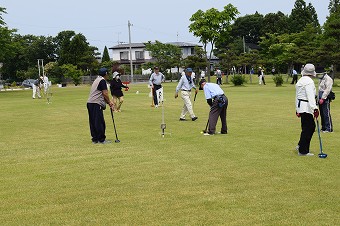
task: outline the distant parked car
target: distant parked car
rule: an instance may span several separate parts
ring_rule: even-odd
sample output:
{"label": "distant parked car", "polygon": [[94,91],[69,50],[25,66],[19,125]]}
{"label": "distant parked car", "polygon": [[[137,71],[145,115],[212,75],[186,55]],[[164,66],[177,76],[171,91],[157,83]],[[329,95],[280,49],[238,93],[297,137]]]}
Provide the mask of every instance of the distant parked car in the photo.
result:
{"label": "distant parked car", "polygon": [[32,86],[34,83],[35,79],[27,79],[23,81],[21,86],[25,87],[32,88]]}

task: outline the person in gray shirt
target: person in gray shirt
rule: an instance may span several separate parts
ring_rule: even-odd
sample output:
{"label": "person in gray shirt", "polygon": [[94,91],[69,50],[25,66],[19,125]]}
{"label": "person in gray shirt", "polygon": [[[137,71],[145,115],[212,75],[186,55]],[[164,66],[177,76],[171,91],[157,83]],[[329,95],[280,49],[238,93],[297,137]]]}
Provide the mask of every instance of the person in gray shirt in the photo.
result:
{"label": "person in gray shirt", "polygon": [[104,144],[112,142],[106,139],[105,132],[106,127],[103,112],[105,109],[107,103],[112,110],[114,105],[110,100],[107,87],[108,71],[106,68],[100,68],[99,71],[99,75],[93,83],[92,85],[87,103],[87,107],[88,111],[89,119],[90,130],[92,138],[92,143],[96,144],[99,143]]}
{"label": "person in gray shirt", "polygon": [[193,70],[191,68],[187,68],[185,71],[185,75],[182,76],[176,88],[175,98],[179,97],[178,96],[178,92],[181,91],[181,98],[183,99],[184,105],[182,109],[181,115],[179,120],[182,121],[186,121],[185,117],[188,111],[190,115],[193,122],[199,118],[195,116],[195,115],[193,111],[192,104],[190,99],[191,95],[191,89],[194,88],[195,90],[195,95],[198,91],[194,83],[192,74]]}
{"label": "person in gray shirt", "polygon": [[149,80],[149,84],[152,88],[153,97],[155,106],[156,109],[158,106],[158,101],[157,97],[156,92],[158,89],[162,88],[162,87],[161,83],[165,81],[165,76],[160,72],[158,67],[154,67],[154,73],[152,73]]}

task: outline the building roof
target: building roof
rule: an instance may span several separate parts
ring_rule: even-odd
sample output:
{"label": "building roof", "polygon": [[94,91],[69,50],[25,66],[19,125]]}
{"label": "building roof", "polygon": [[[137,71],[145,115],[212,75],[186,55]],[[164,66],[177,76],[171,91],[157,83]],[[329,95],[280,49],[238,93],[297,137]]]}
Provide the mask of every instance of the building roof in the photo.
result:
{"label": "building roof", "polygon": [[[184,42],[169,42],[165,44],[170,44],[175,45],[181,47],[193,47],[197,46],[201,47],[203,46],[199,44],[195,44]],[[130,48],[130,44],[121,44],[108,48],[111,49],[128,49]],[[131,43],[131,48],[145,48],[145,44],[143,43]]]}
{"label": "building roof", "polygon": [[[108,48],[111,49],[126,49],[130,48],[130,44],[121,44]],[[131,48],[145,48],[145,44],[143,43],[131,43]]]}

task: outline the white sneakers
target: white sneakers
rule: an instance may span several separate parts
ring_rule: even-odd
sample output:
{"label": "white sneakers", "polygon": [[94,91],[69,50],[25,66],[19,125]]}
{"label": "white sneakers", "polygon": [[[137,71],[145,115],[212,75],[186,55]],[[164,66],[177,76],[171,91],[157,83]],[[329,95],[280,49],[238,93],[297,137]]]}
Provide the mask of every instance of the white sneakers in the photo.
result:
{"label": "white sneakers", "polygon": [[309,152],[310,153],[305,154],[301,154],[299,151],[299,146],[298,144],[295,148],[295,149],[298,153],[299,156],[314,156],[314,154]]}
{"label": "white sneakers", "polygon": [[305,154],[298,153],[299,156],[314,156],[314,154],[313,153],[309,153]]}

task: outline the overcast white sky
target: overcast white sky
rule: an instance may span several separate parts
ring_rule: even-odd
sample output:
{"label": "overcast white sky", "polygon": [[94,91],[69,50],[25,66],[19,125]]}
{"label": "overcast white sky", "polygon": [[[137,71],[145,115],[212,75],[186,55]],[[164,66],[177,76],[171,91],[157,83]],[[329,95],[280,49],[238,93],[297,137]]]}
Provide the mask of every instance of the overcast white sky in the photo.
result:
{"label": "overcast white sky", "polygon": [[[180,41],[194,43],[198,43],[199,39],[195,37],[187,30],[190,23],[189,19],[196,11],[200,9],[204,11],[211,8],[216,8],[221,11],[225,5],[232,3],[240,12],[240,17],[249,14],[253,14],[257,11],[262,14],[273,13],[280,11],[289,15],[294,6],[295,0],[231,0],[227,1],[223,0],[173,0],[169,1],[155,0],[98,0],[94,1],[82,0],[0,0],[0,6],[6,8],[7,13],[3,17],[9,28],[16,28],[20,34],[47,35],[56,36],[60,31],[69,30],[74,30],[75,32],[84,34],[91,45],[98,47],[99,52],[103,52],[104,46],[111,47],[119,42],[128,42],[128,19],[133,25],[131,28],[131,34],[132,42],[160,41],[165,42]],[[321,25],[325,22],[326,18],[329,14],[328,8],[329,0],[305,0],[307,5],[310,1],[315,8]]]}

